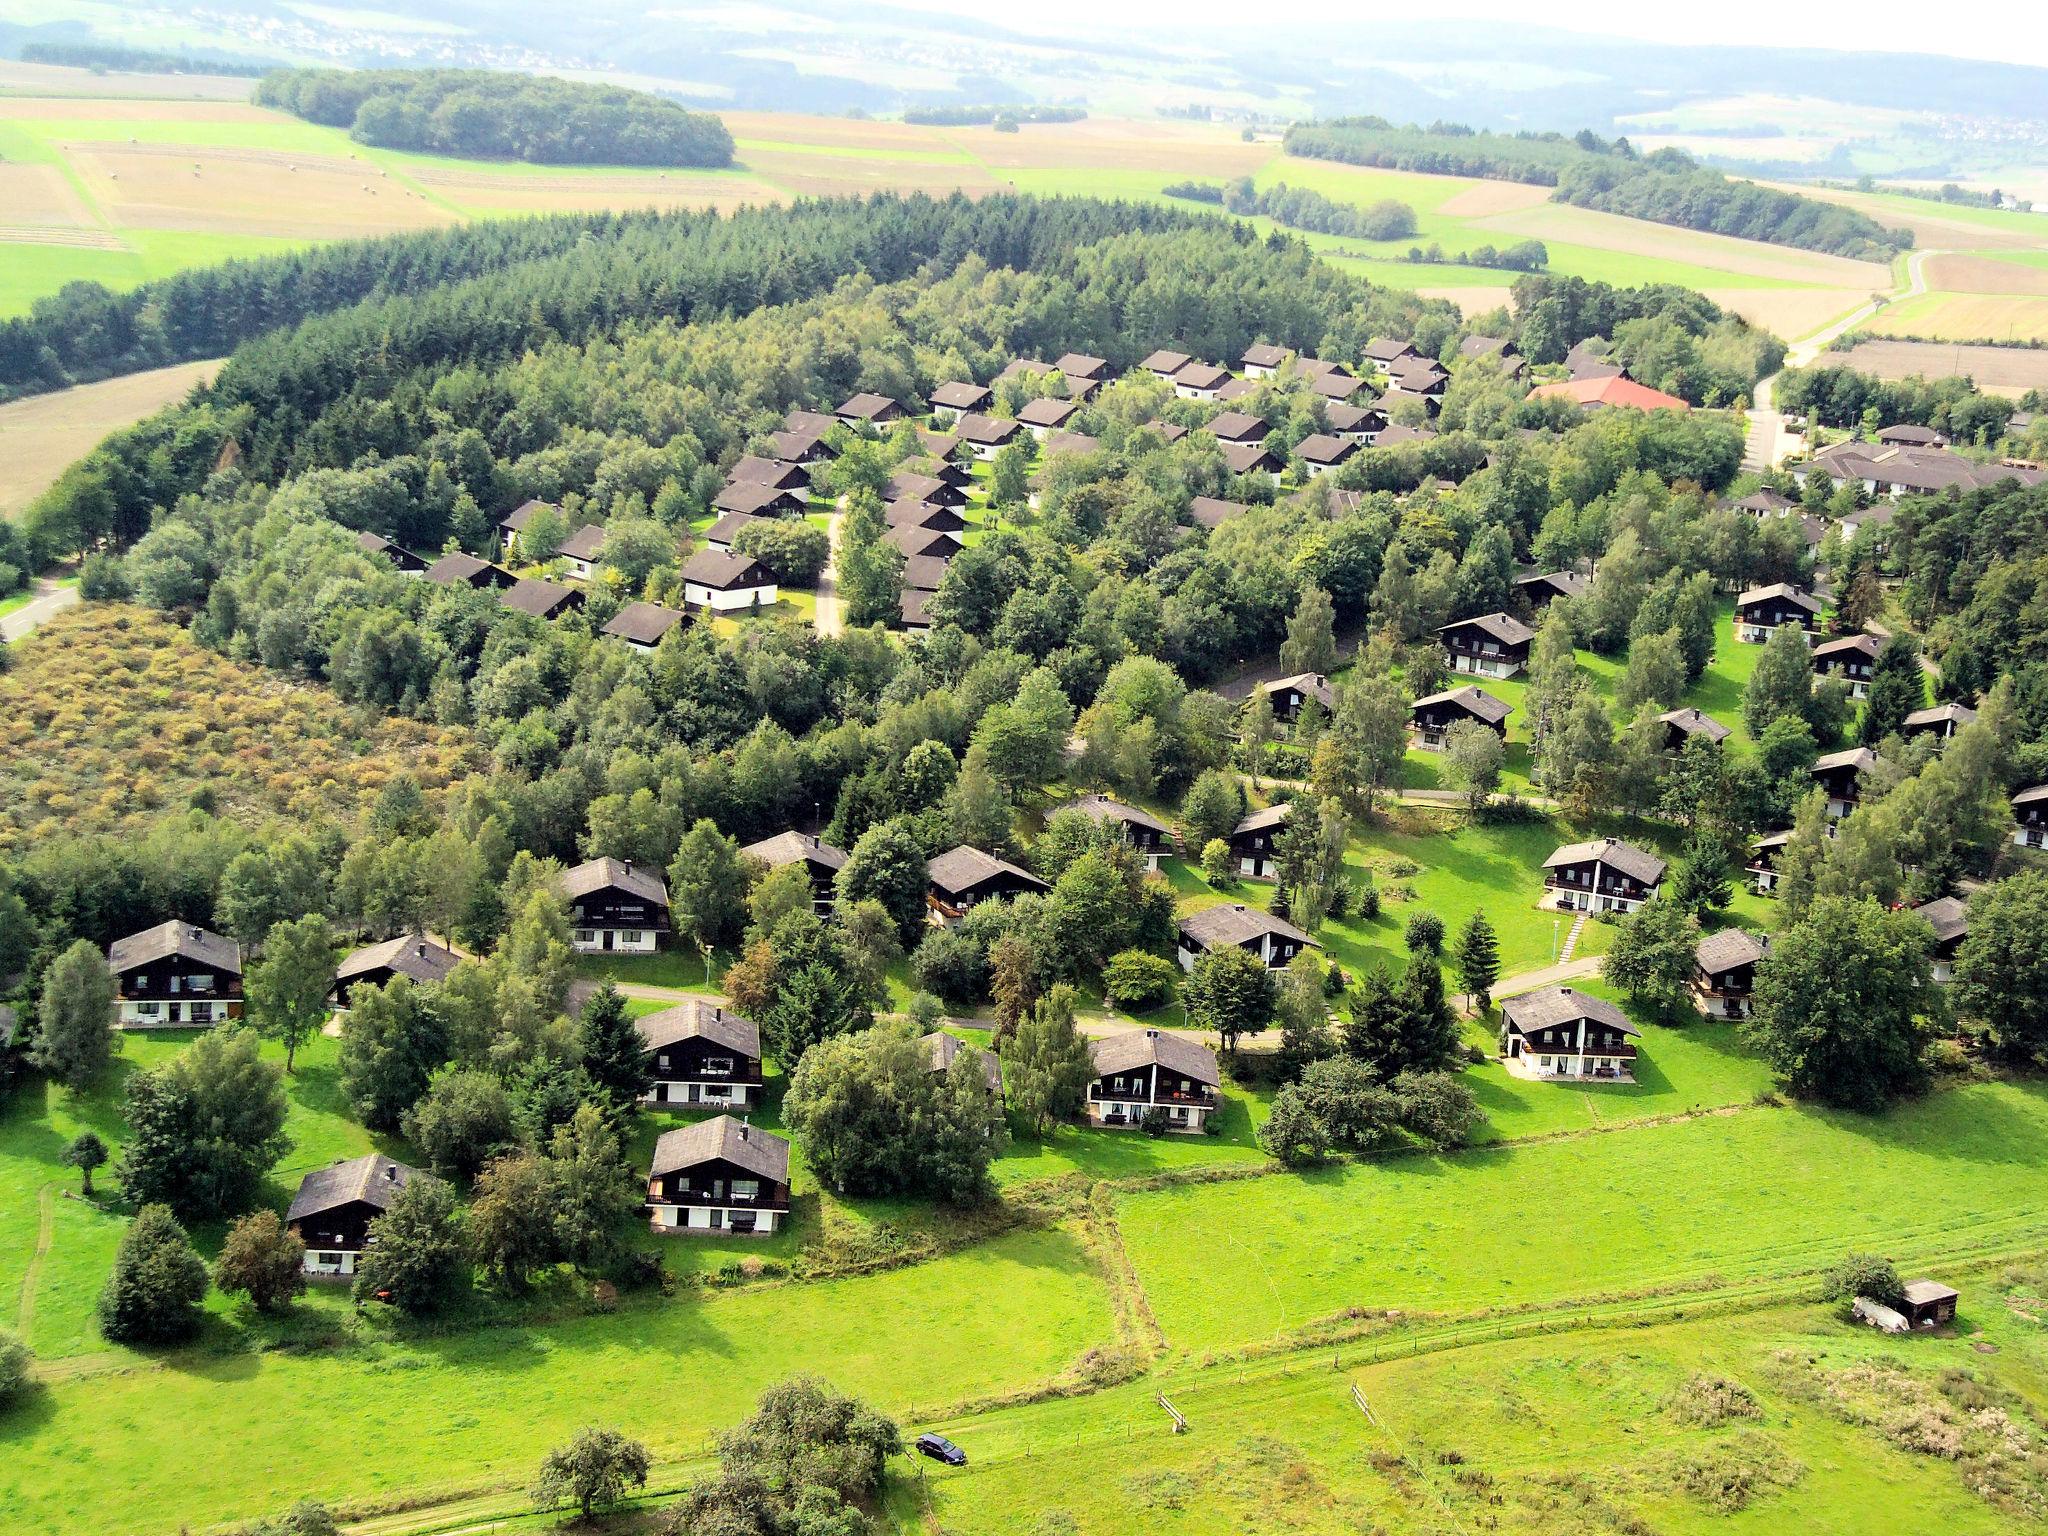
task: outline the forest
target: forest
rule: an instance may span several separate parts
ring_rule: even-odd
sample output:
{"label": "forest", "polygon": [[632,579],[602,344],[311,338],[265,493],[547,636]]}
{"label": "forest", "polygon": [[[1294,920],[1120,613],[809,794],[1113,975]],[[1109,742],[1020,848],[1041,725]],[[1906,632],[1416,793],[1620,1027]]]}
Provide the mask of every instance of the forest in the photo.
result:
{"label": "forest", "polygon": [[1287,130],[1287,152],[1352,164],[1423,173],[1518,181],[1555,187],[1557,201],[1661,223],[1861,259],[1887,261],[1913,244],[1910,230],[1885,228],[1862,212],[1730,178],[1670,146],[1642,156],[1625,138],[1608,142],[1584,130],[1576,136],[1479,132],[1457,124],[1396,127],[1383,119],[1366,117],[1297,124]]}
{"label": "forest", "polygon": [[1003,118],[1021,124],[1046,124],[1084,121],[1088,114],[1083,107],[1049,104],[1012,103],[1001,105],[955,105],[910,107],[903,112],[903,121],[910,124],[941,126],[975,126],[992,124]]}
{"label": "forest", "polygon": [[274,62],[207,52],[171,52],[127,47],[95,41],[58,42],[37,41],[21,44],[18,56],[25,62],[66,67],[134,73],[260,76],[278,67]]}
{"label": "forest", "polygon": [[551,77],[477,70],[376,70],[288,69],[267,73],[256,87],[254,101],[327,126],[344,128],[361,143],[410,151],[544,164],[722,167],[732,163],[733,141],[720,120],[650,93]]}
{"label": "forest", "polygon": [[1248,175],[1219,186],[1189,181],[1162,188],[1165,194],[1179,199],[1218,204],[1237,216],[1265,216],[1291,228],[1368,240],[1396,239],[1415,234],[1417,226],[1413,209],[1395,199],[1384,199],[1365,207],[1340,203],[1313,189],[1291,188],[1281,182],[1261,190]]}
{"label": "forest", "polygon": [[1901,424],[1925,425],[1946,433],[1953,442],[1990,447],[2005,437],[2014,414],[2023,411],[2038,414],[2048,407],[2038,390],[2017,401],[1982,391],[1966,378],[1884,380],[1839,363],[1788,370],[1776,388],[1784,410],[1810,416],[1825,426],[1878,428]]}

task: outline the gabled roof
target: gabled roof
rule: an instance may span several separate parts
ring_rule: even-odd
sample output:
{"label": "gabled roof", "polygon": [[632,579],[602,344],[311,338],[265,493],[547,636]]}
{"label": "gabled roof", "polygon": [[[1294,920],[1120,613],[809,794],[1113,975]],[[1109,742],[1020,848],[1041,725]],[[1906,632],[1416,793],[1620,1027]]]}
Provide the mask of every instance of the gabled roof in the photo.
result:
{"label": "gabled roof", "polygon": [[1618,839],[1606,838],[1561,846],[1544,862],[1544,869],[1598,861],[1647,886],[1655,885],[1662,881],[1667,865],[1661,857]]}
{"label": "gabled roof", "polygon": [[901,579],[906,589],[936,592],[942,584],[948,565],[947,558],[934,555],[919,554],[905,557]]}
{"label": "gabled roof", "polygon": [[536,499],[527,499],[500,520],[498,525],[501,529],[514,534],[521,532],[536,514],[542,510],[559,511],[559,507],[555,504]]}
{"label": "gabled roof", "polygon": [[991,1092],[1000,1094],[1002,1087],[1002,1068],[996,1052],[976,1047],[944,1031],[936,1031],[922,1037],[933,1071],[942,1073],[950,1070],[955,1060],[964,1052],[970,1052],[981,1064],[986,1084]]}
{"label": "gabled roof", "polygon": [[336,981],[346,981],[385,968],[420,982],[444,981],[466,957],[461,951],[436,943],[419,934],[407,934],[356,949],[341,962],[337,969]]}
{"label": "gabled roof", "polygon": [[1511,339],[1477,335],[1473,335],[1462,338],[1458,350],[1462,358],[1473,358],[1503,353],[1515,346]]}
{"label": "gabled roof", "polygon": [[1512,707],[1504,701],[1475,686],[1467,685],[1416,699],[1411,707],[1416,712],[1429,705],[1442,704],[1454,705],[1487,724],[1500,724],[1512,711]]}
{"label": "gabled roof", "polygon": [[1204,424],[1204,428],[1221,441],[1262,441],[1272,429],[1263,419],[1244,412],[1230,410],[1219,413]]}
{"label": "gabled roof", "polygon": [[884,499],[890,501],[909,501],[928,500],[947,489],[947,482],[935,476],[899,469],[885,482],[883,490]]}
{"label": "gabled roof", "polygon": [[1016,419],[1023,425],[1050,428],[1062,427],[1078,408],[1074,401],[1049,397],[1039,397],[1026,402],[1019,408]]}
{"label": "gabled roof", "polygon": [[701,1038],[758,1061],[762,1054],[758,1024],[726,1010],[720,1005],[700,999],[693,999],[632,1020],[648,1051],[657,1050],[687,1039]]}
{"label": "gabled roof", "polygon": [[1144,1029],[1098,1038],[1089,1042],[1096,1075],[1104,1076],[1155,1065],[1185,1078],[1214,1087],[1221,1082],[1215,1052],[1197,1042],[1156,1030]]}
{"label": "gabled roof", "polygon": [[999,383],[1026,374],[1037,374],[1056,373],[1060,371],[1051,363],[1036,358],[1017,358],[1009,362],[997,373],[995,381]]}
{"label": "gabled roof", "polygon": [[1047,883],[1027,870],[964,843],[950,849],[927,862],[927,876],[930,883],[942,890],[952,892],[963,891],[1002,874],[1021,881],[1041,891],[1050,889]]}
{"label": "gabled roof", "polygon": [[1215,391],[1214,398],[1219,401],[1231,401],[1244,398],[1256,392],[1259,387],[1257,381],[1232,377]]}
{"label": "gabled roof", "polygon": [[1274,805],[1250,812],[1232,828],[1231,836],[1263,830],[1283,824],[1291,812],[1291,802],[1281,802]]}
{"label": "gabled roof", "polygon": [[1294,691],[1315,699],[1327,709],[1334,706],[1334,693],[1325,674],[1305,673],[1261,682],[1258,686],[1259,691],[1270,695],[1288,691]]}
{"label": "gabled roof", "polygon": [[1815,760],[1811,772],[1816,775],[1839,768],[1850,768],[1860,775],[1876,767],[1879,761],[1877,754],[1869,748],[1859,747],[1822,755]]}
{"label": "gabled roof", "polygon": [[1726,740],[1732,733],[1728,727],[1696,708],[1687,706],[1667,711],[1659,716],[1660,723],[1675,727],[1688,735],[1697,735],[1716,743]]}
{"label": "gabled roof", "polygon": [[[1426,426],[1411,426],[1401,423],[1391,423],[1372,434],[1371,447],[1385,447],[1405,443],[1430,441],[1439,435],[1433,428]],[[1390,396],[1399,392],[1389,391]]]}
{"label": "gabled roof", "polygon": [[1092,435],[1075,431],[1059,431],[1053,433],[1044,441],[1043,450],[1048,457],[1057,453],[1083,453],[1095,451],[1100,445],[1099,439]]}
{"label": "gabled roof", "polygon": [[651,1176],[683,1171],[716,1159],[731,1164],[771,1184],[788,1184],[790,1142],[728,1115],[722,1115],[667,1131],[657,1141],[651,1162]]}
{"label": "gabled roof", "polygon": [[1103,795],[1090,793],[1080,796],[1054,809],[1076,811],[1095,821],[1113,820],[1132,826],[1140,827],[1163,836],[1168,835],[1170,829],[1162,821],[1139,808]]}
{"label": "gabled roof", "polygon": [[923,527],[907,523],[888,528],[883,535],[883,541],[908,556],[928,555],[940,552],[948,559],[965,545],[954,532]]}
{"label": "gabled roof", "polygon": [[1295,451],[1305,462],[1313,464],[1339,464],[1356,452],[1359,446],[1354,439],[1324,433],[1316,433],[1302,439],[1296,446]]}
{"label": "gabled roof", "polygon": [[1221,455],[1226,466],[1233,474],[1250,473],[1262,469],[1270,473],[1279,469],[1280,465],[1273,455],[1258,442],[1235,443],[1224,442],[1219,445]]}
{"label": "gabled roof", "polygon": [[1528,645],[1535,637],[1535,631],[1504,611],[1460,619],[1439,627],[1436,632],[1440,634],[1468,627],[1476,627],[1505,646]]}
{"label": "gabled roof", "polygon": [[117,974],[174,955],[223,973],[241,974],[241,951],[236,941],[189,923],[174,919],[114,941],[108,952],[109,968]]}
{"label": "gabled roof", "polygon": [[1936,943],[1946,945],[1965,936],[1969,927],[1967,902],[1953,896],[1943,896],[1910,909],[1917,915],[1928,921],[1934,932]]}
{"label": "gabled roof", "polygon": [[1757,513],[1788,512],[1796,503],[1790,498],[1766,486],[1732,503],[1736,509]]}
{"label": "gabled roof", "polygon": [[793,510],[806,504],[806,498],[799,492],[758,482],[733,481],[722,487],[714,496],[713,507],[721,511],[760,515],[781,508]]}
{"label": "gabled roof", "polygon": [[1190,515],[1195,522],[1206,528],[1213,530],[1225,522],[1246,512],[1248,508],[1245,504],[1224,499],[1204,496],[1192,497],[1189,508]]}
{"label": "gabled roof", "polygon": [[509,573],[501,571],[490,562],[464,551],[453,551],[439,557],[426,569],[425,578],[430,583],[441,585],[475,585],[478,578],[487,576],[494,585],[502,578],[507,581],[511,579]]}
{"label": "gabled roof", "polygon": [[2015,805],[2024,805],[2048,802],[2048,784],[2041,784],[2020,789],[2013,794],[2010,802]]}
{"label": "gabled roof", "polygon": [[748,483],[769,485],[789,489],[808,484],[809,474],[805,467],[796,463],[753,455],[746,455],[737,460],[729,471],[727,477],[729,483]]}
{"label": "gabled roof", "polygon": [[1178,369],[1172,377],[1175,384],[1198,390],[1214,390],[1229,380],[1230,376],[1227,370],[1203,362],[1190,362]]}
{"label": "gabled roof", "polygon": [[382,1154],[372,1153],[307,1173],[287,1210],[286,1222],[294,1222],[351,1204],[362,1203],[381,1211],[388,1210],[399,1192],[414,1178],[423,1177],[417,1171]]}
{"label": "gabled roof", "polygon": [[575,901],[602,890],[615,888],[653,904],[667,905],[668,895],[665,880],[659,872],[607,856],[592,860],[565,871],[560,879],[560,889],[565,898]]}
{"label": "gabled roof", "polygon": [[707,544],[729,546],[734,544],[739,534],[752,525],[774,521],[768,518],[745,512],[726,512],[705,530],[704,537]]}
{"label": "gabled roof", "polygon": [[1519,590],[1540,585],[1552,587],[1560,596],[1575,597],[1583,595],[1587,588],[1586,579],[1568,570],[1525,575],[1516,578],[1514,584]]}
{"label": "gabled roof", "polygon": [[1084,379],[1094,379],[1108,367],[1106,359],[1076,352],[1066,352],[1055,361],[1054,368],[1064,375]]}
{"label": "gabled roof", "polygon": [[1743,965],[1756,963],[1764,957],[1764,946],[1754,934],[1744,928],[1731,927],[1718,930],[1703,937],[1696,946],[1695,961],[1702,970],[1712,974],[1722,973]]}
{"label": "gabled roof", "polygon": [[956,433],[959,438],[970,443],[989,446],[1000,446],[1014,439],[1020,429],[1020,423],[1016,420],[992,417],[977,413],[969,413],[961,416],[956,423]]}
{"label": "gabled roof", "polygon": [[812,457],[817,450],[826,446],[826,439],[823,431],[785,429],[768,435],[768,440],[777,459],[781,461],[792,462]]}
{"label": "gabled roof", "polygon": [[1902,723],[1906,730],[1937,727],[1947,723],[1959,728],[1974,722],[1977,717],[1975,711],[1963,705],[1953,702],[1909,712]]}
{"label": "gabled roof", "polygon": [[585,524],[567,536],[557,547],[556,553],[567,558],[588,561],[597,559],[605,537],[605,529],[599,524]]}
{"label": "gabled roof", "polygon": [[899,620],[905,628],[929,628],[932,623],[930,604],[936,590],[906,586],[899,594]]}
{"label": "gabled roof", "polygon": [[1290,923],[1262,909],[1244,904],[1224,903],[1204,908],[1179,919],[1177,926],[1180,933],[1205,949],[1212,950],[1223,945],[1244,945],[1270,936],[1313,947],[1320,947],[1310,936]]}
{"label": "gabled roof", "polygon": [[1816,615],[1820,613],[1822,605],[1818,599],[1790,584],[1781,582],[1764,586],[1746,589],[1737,596],[1736,605],[1738,609],[1775,598],[1781,599]]}
{"label": "gabled roof", "polygon": [[1167,349],[1156,349],[1139,363],[1141,369],[1162,374],[1174,374],[1193,360],[1189,354]]}
{"label": "gabled roof", "polygon": [[861,392],[853,395],[839,405],[835,414],[842,419],[855,419],[863,421],[872,421],[892,409],[900,409],[900,404],[890,397],[872,392]]}
{"label": "gabled roof", "polygon": [[1328,401],[1337,402],[1347,401],[1363,387],[1361,382],[1342,369],[1333,369],[1315,377],[1311,382],[1311,391]]}
{"label": "gabled roof", "polygon": [[1406,356],[1418,355],[1412,343],[1404,340],[1375,336],[1367,342],[1362,354],[1369,360],[1384,363]]}
{"label": "gabled roof", "polygon": [[1876,435],[1880,443],[1926,446],[1945,446],[1948,440],[1944,435],[1929,427],[1912,423],[1899,423],[1881,428]]}
{"label": "gabled roof", "polygon": [[1253,343],[1244,349],[1240,360],[1243,365],[1254,367],[1277,368],[1284,362],[1289,354],[1286,348],[1266,343]]}
{"label": "gabled roof", "polygon": [[1177,442],[1188,434],[1188,428],[1176,422],[1154,419],[1142,424],[1146,428],[1158,434],[1167,443]]}
{"label": "gabled roof", "polygon": [[958,509],[938,506],[929,502],[911,499],[889,501],[884,508],[885,528],[909,527],[957,533],[965,529],[966,523]]}
{"label": "gabled roof", "polygon": [[1812,653],[1814,661],[1818,663],[1852,655],[1862,655],[1874,660],[1880,652],[1881,645],[1877,638],[1866,633],[1858,633],[1833,639],[1816,646]]}
{"label": "gabled roof", "polygon": [[990,391],[986,386],[965,382],[946,382],[935,387],[928,396],[929,404],[935,407],[965,411],[974,410],[990,398]]}
{"label": "gabled roof", "polygon": [[705,548],[695,551],[683,565],[681,574],[686,583],[693,583],[721,591],[773,585],[770,574],[753,558],[730,551]]}
{"label": "gabled roof", "polygon": [[761,860],[772,869],[799,862],[815,863],[836,870],[845,864],[848,856],[846,852],[811,835],[791,829],[745,846],[741,851],[743,855]]}
{"label": "gabled roof", "polygon": [[1373,405],[1362,406],[1333,400],[1325,405],[1324,418],[1329,427],[1336,432],[1355,432],[1369,430],[1374,422],[1385,426],[1385,413]]}
{"label": "gabled roof", "polygon": [[1664,409],[1687,412],[1692,408],[1684,399],[1642,385],[1624,376],[1617,375],[1606,377],[1585,377],[1539,385],[1532,389],[1528,399],[1560,397],[1572,400],[1583,408],[1630,408],[1648,411]]}
{"label": "gabled roof", "polygon": [[1630,1036],[1638,1036],[1639,1032],[1620,1008],[1608,1000],[1564,986],[1555,986],[1508,999],[1501,1003],[1503,1019],[1523,1033],[1588,1019]]}
{"label": "gabled roof", "polygon": [[564,610],[581,606],[585,595],[576,588],[549,581],[531,578],[520,578],[500,594],[501,606],[540,619],[552,619]]}
{"label": "gabled roof", "polygon": [[836,423],[835,417],[828,414],[793,408],[783,418],[783,430],[823,438]]}
{"label": "gabled roof", "polygon": [[678,611],[652,602],[636,601],[624,606],[602,630],[605,635],[645,645],[655,645],[675,625],[684,621],[686,616]]}

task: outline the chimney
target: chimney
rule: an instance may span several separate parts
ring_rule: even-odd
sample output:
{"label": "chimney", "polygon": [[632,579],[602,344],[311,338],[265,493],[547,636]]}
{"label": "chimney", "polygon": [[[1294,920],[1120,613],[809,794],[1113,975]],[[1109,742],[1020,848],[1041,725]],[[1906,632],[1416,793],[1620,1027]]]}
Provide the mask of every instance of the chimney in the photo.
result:
{"label": "chimney", "polygon": [[416,945],[416,953],[418,957],[424,959],[427,952],[427,944],[423,941]]}
{"label": "chimney", "polygon": [[630,857],[621,861],[624,870],[626,874],[631,875],[633,868],[633,862]]}
{"label": "chimney", "polygon": [[1154,1027],[1148,1027],[1145,1031],[1146,1037],[1156,1039],[1160,1037],[1160,1031]]}
{"label": "chimney", "polygon": [[747,1119],[743,1117],[739,1132],[739,1137],[742,1142],[747,1142],[750,1138],[750,1125]]}

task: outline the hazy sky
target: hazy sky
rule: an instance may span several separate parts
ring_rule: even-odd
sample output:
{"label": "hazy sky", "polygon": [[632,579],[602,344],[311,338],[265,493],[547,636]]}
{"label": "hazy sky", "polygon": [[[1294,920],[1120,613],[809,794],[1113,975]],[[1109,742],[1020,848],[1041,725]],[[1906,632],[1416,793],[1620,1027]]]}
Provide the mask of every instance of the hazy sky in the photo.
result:
{"label": "hazy sky", "polygon": [[[1709,5],[1673,5],[1664,0],[1486,0],[1431,0],[1425,15],[1434,20],[1469,20],[1479,25],[1516,21],[1564,30],[1682,44],[1753,44],[1850,50],[1922,52],[2048,66],[2048,5],[2039,0],[1958,0],[1932,9],[1922,0],[1793,0],[1717,0]],[[1006,27],[1034,33],[1100,29],[1104,24],[1139,28],[1156,37],[1197,39],[1205,28],[1304,26],[1335,19],[1367,27],[1377,14],[1397,23],[1421,19],[1422,13],[1380,0],[1202,0],[1032,0],[1031,4],[986,13]],[[958,0],[885,0],[892,8],[957,13]]]}

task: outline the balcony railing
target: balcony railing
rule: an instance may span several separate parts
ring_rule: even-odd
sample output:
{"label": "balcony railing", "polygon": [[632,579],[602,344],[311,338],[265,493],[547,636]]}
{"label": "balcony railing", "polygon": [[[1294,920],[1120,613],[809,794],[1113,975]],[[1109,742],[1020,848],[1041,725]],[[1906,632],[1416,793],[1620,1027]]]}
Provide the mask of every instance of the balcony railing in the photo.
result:
{"label": "balcony railing", "polygon": [[702,1192],[686,1191],[663,1194],[657,1186],[649,1185],[647,1204],[697,1208],[719,1208],[745,1210],[786,1211],[790,1209],[790,1200],[786,1191],[744,1196],[728,1193],[717,1196]]}

